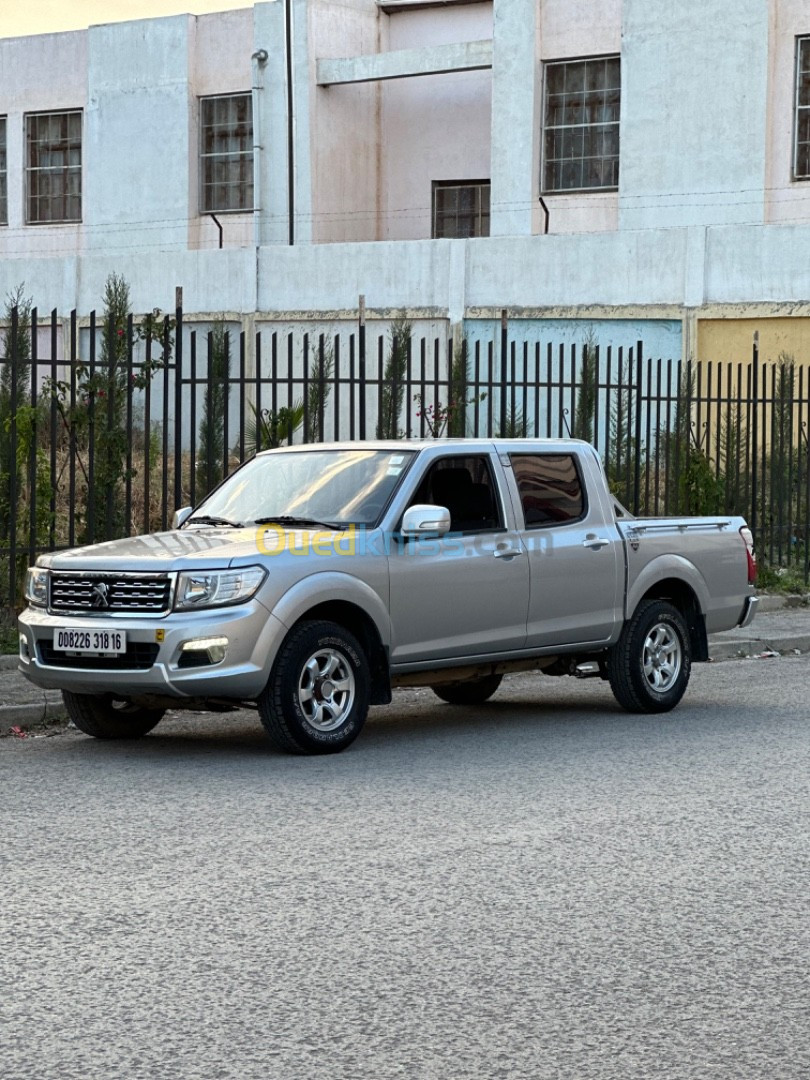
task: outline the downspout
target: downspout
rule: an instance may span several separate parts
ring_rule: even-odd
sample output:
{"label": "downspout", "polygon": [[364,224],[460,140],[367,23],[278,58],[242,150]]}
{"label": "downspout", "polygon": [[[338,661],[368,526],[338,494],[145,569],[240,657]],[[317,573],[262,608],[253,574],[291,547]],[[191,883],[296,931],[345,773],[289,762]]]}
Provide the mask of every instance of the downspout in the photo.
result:
{"label": "downspout", "polygon": [[288,245],[293,246],[295,242],[295,175],[294,116],[295,112],[294,101],[293,62],[292,47],[293,43],[292,10],[292,0],[285,0],[285,51],[286,73],[287,115],[287,151],[288,173]]}
{"label": "downspout", "polygon": [[252,88],[253,164],[254,195],[253,200],[253,220],[255,280],[254,310],[257,310],[259,291],[259,253],[262,237],[261,221],[262,213],[262,199],[263,191],[261,181],[262,173],[261,146],[259,134],[262,130],[261,117],[262,92],[264,91],[264,68],[268,60],[268,51],[261,48],[253,52],[251,57],[252,69]]}

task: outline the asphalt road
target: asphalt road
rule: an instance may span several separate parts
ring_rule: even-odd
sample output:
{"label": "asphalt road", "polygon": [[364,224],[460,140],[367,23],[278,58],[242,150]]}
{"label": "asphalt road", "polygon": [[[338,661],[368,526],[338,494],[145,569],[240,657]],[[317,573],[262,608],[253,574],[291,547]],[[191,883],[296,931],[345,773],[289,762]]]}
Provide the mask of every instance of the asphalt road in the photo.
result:
{"label": "asphalt road", "polygon": [[810,659],[802,657],[701,666],[680,709],[663,718],[622,714],[604,684],[525,675],[507,682],[490,705],[469,711],[443,706],[427,690],[405,695],[373,717],[352,750],[333,758],[293,759],[270,753],[254,715],[165,722],[139,744],[104,744],[70,731],[42,738],[0,740],[0,1073],[4,1080],[194,1078],[337,1080],[496,1078],[639,1080],[805,1078],[810,1074],[810,855],[808,807],[810,752]]}

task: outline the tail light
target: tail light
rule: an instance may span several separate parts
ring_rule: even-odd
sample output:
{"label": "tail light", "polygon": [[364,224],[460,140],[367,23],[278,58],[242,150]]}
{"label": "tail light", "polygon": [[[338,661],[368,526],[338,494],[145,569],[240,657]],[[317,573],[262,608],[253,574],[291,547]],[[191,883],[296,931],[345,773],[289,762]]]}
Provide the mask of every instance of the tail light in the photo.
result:
{"label": "tail light", "polygon": [[740,528],[740,534],[745,544],[748,566],[748,585],[755,585],[757,574],[757,568],[752,531],[747,527]]}

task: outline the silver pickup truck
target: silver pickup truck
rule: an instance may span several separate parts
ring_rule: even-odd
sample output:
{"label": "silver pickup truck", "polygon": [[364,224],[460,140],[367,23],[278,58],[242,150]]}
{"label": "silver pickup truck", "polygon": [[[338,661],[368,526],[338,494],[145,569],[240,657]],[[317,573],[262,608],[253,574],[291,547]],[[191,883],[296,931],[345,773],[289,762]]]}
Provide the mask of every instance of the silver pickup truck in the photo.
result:
{"label": "silver pickup truck", "polygon": [[619,704],[633,712],[662,712],[674,708],[686,690],[692,662],[707,661],[707,633],[749,623],[757,605],[752,537],[742,518],[633,518],[610,495],[599,457],[590,445],[576,440],[443,440],[352,443],[292,447],[260,453],[228,478],[195,509],[178,511],[173,530],[44,555],[27,573],[25,610],[20,617],[20,669],[39,687],[60,688],[75,726],[97,738],[136,738],[153,729],[168,708],[219,709],[255,704],[271,741],[283,751],[308,754],[340,751],[359,735],[370,705],[389,703],[394,686],[428,685],[445,703],[479,704],[495,693],[505,673],[535,669],[549,675],[595,675],[607,680]]}

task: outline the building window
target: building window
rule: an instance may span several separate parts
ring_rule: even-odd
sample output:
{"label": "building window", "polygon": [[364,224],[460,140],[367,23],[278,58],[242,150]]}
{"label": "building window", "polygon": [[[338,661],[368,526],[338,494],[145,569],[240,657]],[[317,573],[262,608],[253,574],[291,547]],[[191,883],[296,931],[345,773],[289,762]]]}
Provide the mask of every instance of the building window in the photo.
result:
{"label": "building window", "polygon": [[795,139],[794,156],[794,177],[798,179],[810,179],[810,37],[798,38],[796,70]]}
{"label": "building window", "polygon": [[201,186],[200,207],[201,213],[236,211],[248,211],[253,209],[253,141],[252,98],[250,93],[201,99]]}
{"label": "building window", "polygon": [[7,196],[7,160],[6,137],[6,128],[7,124],[6,117],[0,117],[0,225],[8,224]]}
{"label": "building window", "polygon": [[433,208],[432,217],[433,223],[432,234],[433,238],[459,238],[489,236],[490,202],[490,181],[442,181],[433,183]]}
{"label": "building window", "polygon": [[619,164],[620,60],[618,56],[549,63],[545,66],[544,146],[543,187],[545,192],[554,192],[614,188],[618,186]]}
{"label": "building window", "polygon": [[82,112],[78,110],[27,115],[26,120],[26,136],[27,224],[81,221],[81,184]]}

